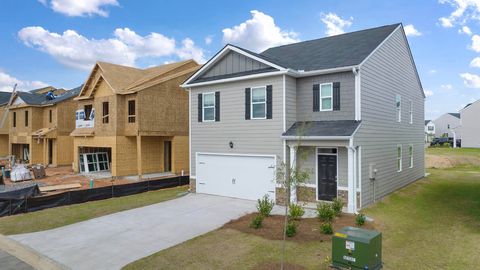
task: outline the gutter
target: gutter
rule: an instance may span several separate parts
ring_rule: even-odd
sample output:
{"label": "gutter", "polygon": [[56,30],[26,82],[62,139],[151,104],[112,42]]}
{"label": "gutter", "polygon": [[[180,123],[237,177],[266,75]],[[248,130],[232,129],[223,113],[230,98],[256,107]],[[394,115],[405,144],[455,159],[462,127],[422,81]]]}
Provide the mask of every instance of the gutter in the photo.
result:
{"label": "gutter", "polygon": [[306,140],[349,140],[353,137],[351,136],[281,136],[282,139],[287,140],[295,140],[299,139]]}

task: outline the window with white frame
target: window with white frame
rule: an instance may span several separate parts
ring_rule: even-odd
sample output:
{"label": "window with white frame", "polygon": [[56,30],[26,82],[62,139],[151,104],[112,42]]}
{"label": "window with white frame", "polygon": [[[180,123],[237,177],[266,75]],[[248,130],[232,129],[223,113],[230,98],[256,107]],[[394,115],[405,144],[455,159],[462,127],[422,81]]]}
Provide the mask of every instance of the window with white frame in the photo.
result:
{"label": "window with white frame", "polygon": [[409,145],[409,168],[413,168],[413,145]]}
{"label": "window with white frame", "polygon": [[215,121],[215,93],[211,92],[213,93],[204,93],[203,96],[202,100],[203,104],[203,121],[206,122],[211,121]]}
{"label": "window with white frame", "polygon": [[252,119],[266,119],[266,88],[267,87],[264,86],[260,87],[255,87],[251,88],[251,105]]}
{"label": "window with white frame", "polygon": [[410,112],[409,110],[410,116],[410,124],[413,124],[413,102],[414,101],[410,100]]}
{"label": "window with white frame", "polygon": [[402,170],[402,147],[401,145],[397,145],[397,172],[401,172]]}
{"label": "window with white frame", "polygon": [[333,84],[331,83],[327,83],[325,84],[321,84],[320,87],[320,111],[329,111],[333,110]]}
{"label": "window with white frame", "polygon": [[396,116],[397,122],[401,122],[401,97],[400,95],[396,95],[395,103],[396,109]]}

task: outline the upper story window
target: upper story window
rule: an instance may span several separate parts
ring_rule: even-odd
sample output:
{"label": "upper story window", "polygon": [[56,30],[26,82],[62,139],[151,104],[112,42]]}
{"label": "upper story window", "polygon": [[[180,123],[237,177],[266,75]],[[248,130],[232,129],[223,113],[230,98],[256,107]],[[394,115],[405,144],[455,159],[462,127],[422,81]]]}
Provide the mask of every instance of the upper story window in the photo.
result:
{"label": "upper story window", "polygon": [[255,87],[251,88],[251,103],[252,119],[266,119],[266,108],[267,110],[266,101],[266,87],[262,86],[263,87]]}
{"label": "upper story window", "polygon": [[13,127],[16,127],[16,121],[17,117],[16,116],[16,112],[13,112]]}
{"label": "upper story window", "polygon": [[91,120],[91,115],[93,107],[90,103],[89,105],[85,105],[84,108],[85,115],[84,120]]}
{"label": "upper story window", "polygon": [[321,84],[320,87],[320,111],[332,111],[333,109],[333,85],[332,83],[329,83],[325,84]]}
{"label": "upper story window", "polygon": [[450,129],[450,124],[447,124],[447,129]]}
{"label": "upper story window", "polygon": [[434,131],[434,126],[428,126],[428,131]]}
{"label": "upper story window", "polygon": [[413,102],[414,101],[410,100],[410,112],[409,110],[410,116],[410,124],[413,124]]}
{"label": "upper story window", "polygon": [[397,172],[401,172],[402,170],[402,147],[401,145],[397,145]]}
{"label": "upper story window", "polygon": [[413,168],[413,145],[409,145],[409,168]]}
{"label": "upper story window", "polygon": [[396,95],[395,103],[396,109],[396,116],[397,122],[401,122],[401,97],[400,95]]}
{"label": "upper story window", "polygon": [[25,127],[28,127],[29,121],[29,115],[28,111],[25,111]]}
{"label": "upper story window", "polygon": [[49,111],[49,123],[52,123],[53,117],[52,113],[53,115],[51,108]]}
{"label": "upper story window", "polygon": [[109,103],[107,102],[102,102],[102,123],[106,124],[109,123]]}
{"label": "upper story window", "polygon": [[129,100],[128,103],[128,123],[135,123],[136,119],[136,107],[135,100]]}
{"label": "upper story window", "polygon": [[203,122],[214,121],[215,121],[215,94],[216,93],[213,92],[209,93],[204,93],[202,99],[202,106]]}

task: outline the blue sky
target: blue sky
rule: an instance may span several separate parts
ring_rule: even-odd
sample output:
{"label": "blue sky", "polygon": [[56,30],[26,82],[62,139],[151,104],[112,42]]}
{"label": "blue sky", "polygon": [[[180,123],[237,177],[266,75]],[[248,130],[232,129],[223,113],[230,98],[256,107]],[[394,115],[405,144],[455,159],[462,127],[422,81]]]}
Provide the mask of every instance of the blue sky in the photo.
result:
{"label": "blue sky", "polygon": [[323,37],[329,35],[400,22],[409,28],[409,41],[424,88],[428,96],[426,102],[426,118],[434,118],[445,112],[454,112],[468,103],[480,98],[480,57],[480,38],[480,0],[469,0],[375,1],[369,0],[353,1],[236,1],[231,3],[226,1],[190,1],[76,0],[2,0],[0,6],[0,90],[8,90],[17,82],[22,90],[26,90],[45,85],[70,88],[80,85],[87,77],[90,69],[96,60],[100,60],[141,67],[146,67],[189,58],[201,61],[207,60],[228,42],[259,51],[270,46]]}

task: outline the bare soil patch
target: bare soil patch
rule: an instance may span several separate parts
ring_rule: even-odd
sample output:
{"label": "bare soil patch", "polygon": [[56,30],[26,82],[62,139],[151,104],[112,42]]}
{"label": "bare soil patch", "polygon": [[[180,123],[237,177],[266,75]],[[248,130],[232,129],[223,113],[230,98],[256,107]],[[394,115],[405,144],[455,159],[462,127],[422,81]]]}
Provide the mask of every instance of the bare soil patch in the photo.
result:
{"label": "bare soil patch", "polygon": [[[280,263],[276,262],[264,262],[252,268],[252,270],[277,270],[281,268],[281,267]],[[284,269],[287,270],[302,270],[307,269],[301,265],[289,263],[285,263],[284,265]]]}
{"label": "bare soil patch", "polygon": [[[242,232],[255,235],[272,240],[283,240],[284,216],[275,215],[267,217],[263,220],[262,227],[258,229],[251,228],[250,224],[253,219],[259,213],[252,213],[231,221],[224,225],[224,228],[234,229]],[[297,221],[297,233],[292,237],[286,238],[298,242],[321,241],[331,241],[331,235],[325,235],[320,232],[320,227],[321,221],[317,218],[304,218]],[[339,217],[336,217],[333,224],[334,228],[334,232],[346,226],[355,226],[355,215],[342,213]],[[374,224],[368,222],[361,228],[370,229],[374,229]]]}
{"label": "bare soil patch", "polygon": [[442,169],[447,168],[451,168],[459,166],[480,166],[480,157],[474,156],[462,156],[454,155],[448,156],[442,155],[438,155],[426,154],[426,168],[438,168]]}

